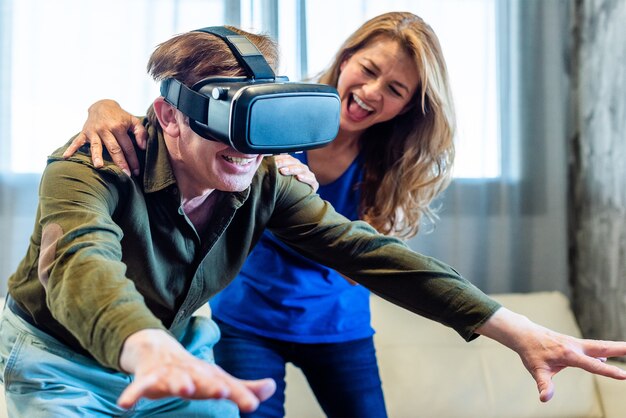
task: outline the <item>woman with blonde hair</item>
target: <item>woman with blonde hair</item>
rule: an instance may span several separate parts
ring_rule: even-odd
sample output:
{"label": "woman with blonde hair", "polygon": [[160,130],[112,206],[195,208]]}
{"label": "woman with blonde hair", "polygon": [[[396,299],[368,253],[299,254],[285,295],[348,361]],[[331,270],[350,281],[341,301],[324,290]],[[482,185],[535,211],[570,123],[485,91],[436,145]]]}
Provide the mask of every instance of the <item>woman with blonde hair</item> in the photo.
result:
{"label": "woman with blonde hair", "polygon": [[[335,86],[341,98],[340,128],[336,139],[327,146],[291,156],[275,156],[283,174],[294,175],[312,187],[347,218],[365,220],[382,233],[407,238],[415,235],[424,222],[437,220],[431,204],[450,182],[454,150],[455,115],[446,66],[437,36],[419,16],[405,12],[391,12],[374,17],[359,28],[343,43],[332,64],[319,78],[319,82]],[[275,395],[247,417],[284,417],[285,366],[288,361],[301,368],[325,413],[329,416],[380,417],[386,414],[370,323],[369,292],[336,272],[301,256],[270,234],[265,232],[237,278],[210,302],[214,319],[220,326],[222,337],[215,349],[216,363],[236,377],[248,379],[273,377],[278,385]],[[119,166],[126,169],[138,167],[132,145],[128,132],[141,144],[145,135],[137,119],[123,110],[114,101],[100,101],[90,107],[89,118],[67,155],[89,140],[95,164],[100,164],[98,152],[103,142]]]}

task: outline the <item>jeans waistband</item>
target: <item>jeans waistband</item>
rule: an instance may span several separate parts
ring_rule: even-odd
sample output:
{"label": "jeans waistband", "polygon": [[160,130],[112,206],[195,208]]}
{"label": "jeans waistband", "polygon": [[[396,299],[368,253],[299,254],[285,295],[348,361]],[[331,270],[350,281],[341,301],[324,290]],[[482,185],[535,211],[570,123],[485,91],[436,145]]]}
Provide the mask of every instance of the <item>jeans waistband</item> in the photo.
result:
{"label": "jeans waistband", "polygon": [[32,326],[47,334],[69,348],[80,354],[90,357],[92,357],[85,349],[75,344],[69,344],[66,339],[58,335],[58,334],[42,324],[38,324],[30,314],[18,305],[16,301],[7,293],[6,300],[6,306],[17,316]]}
{"label": "jeans waistband", "polygon": [[31,315],[21,308],[10,295],[7,295],[6,300],[6,304],[9,309],[16,315],[31,325],[37,328],[41,328],[35,322]]}

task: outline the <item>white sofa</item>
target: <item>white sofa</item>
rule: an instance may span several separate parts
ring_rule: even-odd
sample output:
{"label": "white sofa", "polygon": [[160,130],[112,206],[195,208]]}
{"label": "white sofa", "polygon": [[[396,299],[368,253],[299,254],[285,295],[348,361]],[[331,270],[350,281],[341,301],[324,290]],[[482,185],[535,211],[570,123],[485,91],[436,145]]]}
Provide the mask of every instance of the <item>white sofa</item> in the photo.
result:
{"label": "white sofa", "polygon": [[[516,354],[483,337],[467,344],[453,331],[395,306],[377,297],[372,297],[373,324],[377,332],[375,337],[387,407],[391,418],[592,418],[626,418],[626,383],[592,375],[575,369],[568,369],[555,376],[556,392],[552,401],[544,404],[539,401],[535,383],[523,367]],[[561,293],[542,293],[495,295],[505,306],[553,329],[573,335],[580,335],[567,299]],[[324,417],[300,371],[290,366],[287,375],[287,418],[307,418]],[[5,418],[4,395],[0,392],[0,418]],[[207,314],[209,309],[202,309],[199,314]]]}
{"label": "white sofa", "polygon": [[[377,297],[372,297],[372,311],[378,359],[389,416],[393,418],[579,418],[626,418],[626,382],[594,376],[577,369],[566,369],[554,378],[556,389],[554,398],[548,403],[540,403],[534,380],[524,368],[517,354],[486,338],[481,338],[467,344],[454,331],[395,306]],[[493,296],[510,309],[523,314],[540,324],[571,335],[581,335],[565,295],[555,292],[541,293],[497,295]],[[287,418],[311,418],[324,416],[310,392],[299,370],[291,367],[288,372]]]}

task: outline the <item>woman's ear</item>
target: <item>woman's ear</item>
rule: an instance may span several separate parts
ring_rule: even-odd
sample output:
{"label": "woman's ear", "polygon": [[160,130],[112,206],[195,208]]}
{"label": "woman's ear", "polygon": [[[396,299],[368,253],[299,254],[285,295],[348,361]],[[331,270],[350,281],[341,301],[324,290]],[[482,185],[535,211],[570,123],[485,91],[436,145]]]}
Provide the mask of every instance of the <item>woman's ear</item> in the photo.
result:
{"label": "woman's ear", "polygon": [[165,134],[172,137],[178,137],[180,134],[180,129],[179,122],[176,117],[177,111],[173,106],[165,101],[163,97],[158,97],[153,103],[155,114]]}

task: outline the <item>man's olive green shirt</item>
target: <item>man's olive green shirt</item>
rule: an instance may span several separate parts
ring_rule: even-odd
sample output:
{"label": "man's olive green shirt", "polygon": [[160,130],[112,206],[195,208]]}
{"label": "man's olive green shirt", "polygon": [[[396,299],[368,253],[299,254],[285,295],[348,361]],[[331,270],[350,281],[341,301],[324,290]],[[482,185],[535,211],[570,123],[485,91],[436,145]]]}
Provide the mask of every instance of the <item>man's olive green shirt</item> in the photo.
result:
{"label": "man's olive green shirt", "polygon": [[475,337],[475,330],[500,307],[446,264],[412,251],[400,240],[379,234],[365,222],[350,222],[294,177],[280,175],[272,159],[265,159],[248,188],[244,192],[221,193],[206,230],[199,233],[182,211],[180,195],[160,129],[145,122],[150,136],[146,152],[137,149],[142,165],[141,176],[130,178],[108,160],[104,169],[95,169],[86,148],[67,161],[62,158],[63,147],[50,157],[42,178],[35,227],[27,253],[9,280],[9,293],[21,308],[31,315],[36,324],[78,351],[86,351],[103,365],[119,370],[120,351],[126,338],[139,330],[150,328],[165,329],[178,338],[192,314],[234,278],[265,228],[308,257],[337,270],[393,303],[452,327],[468,341]]}

